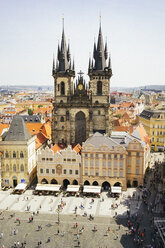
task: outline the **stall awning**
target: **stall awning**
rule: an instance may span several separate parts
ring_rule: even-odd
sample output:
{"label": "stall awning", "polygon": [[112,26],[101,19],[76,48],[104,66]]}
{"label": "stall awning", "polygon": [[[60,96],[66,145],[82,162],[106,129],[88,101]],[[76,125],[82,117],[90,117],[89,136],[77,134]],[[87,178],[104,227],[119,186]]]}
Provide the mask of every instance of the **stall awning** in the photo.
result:
{"label": "stall awning", "polygon": [[83,193],[101,193],[101,186],[90,186],[84,185]]}
{"label": "stall awning", "polygon": [[121,193],[122,192],[122,188],[117,186],[112,186],[111,189],[111,193]]}
{"label": "stall awning", "polygon": [[80,187],[80,185],[68,185],[67,188],[67,190],[65,191],[70,192],[78,192]]}
{"label": "stall awning", "polygon": [[45,185],[41,184],[37,184],[36,188],[35,189],[35,190],[40,191],[52,191],[56,192],[60,190],[61,185],[55,184],[43,184]]}
{"label": "stall awning", "polygon": [[25,183],[21,183],[17,185],[14,190],[25,190],[27,186],[27,184]]}

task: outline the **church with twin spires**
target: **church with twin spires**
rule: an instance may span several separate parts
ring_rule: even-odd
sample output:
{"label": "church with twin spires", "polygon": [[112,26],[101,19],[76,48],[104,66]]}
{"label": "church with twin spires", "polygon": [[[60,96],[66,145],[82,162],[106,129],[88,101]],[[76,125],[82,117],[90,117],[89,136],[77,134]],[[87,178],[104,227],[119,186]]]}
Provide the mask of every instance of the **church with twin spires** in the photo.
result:
{"label": "church with twin spires", "polygon": [[77,79],[75,81],[75,71],[74,60],[72,63],[71,57],[69,43],[67,47],[63,26],[61,45],[58,45],[57,57],[56,64],[54,60],[53,62],[52,75],[54,79],[54,95],[52,121],[52,144],[59,144],[72,145],[77,143],[81,144],[93,134],[97,132],[110,136],[112,128],[112,112],[110,108],[110,79],[112,75],[111,62],[110,57],[108,57],[107,41],[104,46],[101,25],[100,25],[97,44],[94,41],[93,57],[89,59],[88,73],[89,79],[89,87],[83,78],[83,73],[80,71]]}

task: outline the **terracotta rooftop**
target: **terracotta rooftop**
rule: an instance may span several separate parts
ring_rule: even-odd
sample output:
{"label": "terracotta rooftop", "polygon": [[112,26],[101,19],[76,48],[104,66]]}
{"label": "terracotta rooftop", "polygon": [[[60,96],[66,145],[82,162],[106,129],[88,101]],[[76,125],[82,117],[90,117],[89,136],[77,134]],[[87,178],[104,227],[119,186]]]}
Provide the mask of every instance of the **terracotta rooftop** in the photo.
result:
{"label": "terracotta rooftop", "polygon": [[55,153],[58,151],[59,153],[61,149],[60,148],[56,143],[52,148],[51,146],[51,150]]}

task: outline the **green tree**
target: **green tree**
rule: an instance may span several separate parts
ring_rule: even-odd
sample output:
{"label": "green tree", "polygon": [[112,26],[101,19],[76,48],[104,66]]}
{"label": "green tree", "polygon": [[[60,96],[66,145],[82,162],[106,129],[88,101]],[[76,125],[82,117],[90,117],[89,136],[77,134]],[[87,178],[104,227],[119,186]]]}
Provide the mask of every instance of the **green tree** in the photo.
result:
{"label": "green tree", "polygon": [[39,108],[43,107],[43,105],[38,105],[38,109]]}
{"label": "green tree", "polygon": [[28,109],[28,115],[33,115],[33,110],[32,109]]}

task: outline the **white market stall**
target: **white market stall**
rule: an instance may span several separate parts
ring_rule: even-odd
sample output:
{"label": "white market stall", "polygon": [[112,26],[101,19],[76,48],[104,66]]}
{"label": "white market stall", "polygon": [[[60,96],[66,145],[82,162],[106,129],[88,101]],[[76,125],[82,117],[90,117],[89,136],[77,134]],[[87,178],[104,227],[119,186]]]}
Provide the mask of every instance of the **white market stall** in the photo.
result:
{"label": "white market stall", "polygon": [[116,186],[112,186],[111,189],[111,193],[116,193],[120,194],[122,191],[122,187]]}
{"label": "white market stall", "polygon": [[88,195],[93,195],[91,196],[97,195],[95,196],[100,196],[101,190],[101,186],[96,186],[84,185],[83,194]]}
{"label": "white market stall", "polygon": [[24,193],[28,186],[26,183],[21,183],[19,184],[14,188],[13,193],[17,193],[20,194]]}
{"label": "white market stall", "polygon": [[78,196],[79,194],[80,185],[68,185],[66,191],[67,192],[66,196],[73,195],[74,195]]}
{"label": "white market stall", "polygon": [[59,192],[61,187],[61,185],[55,184],[37,184],[36,188],[35,189],[34,193],[39,192],[41,193],[46,192],[48,193],[53,192]]}
{"label": "white market stall", "polygon": [[65,191],[70,192],[78,192],[80,188],[80,185],[68,185],[67,188],[67,190]]}

